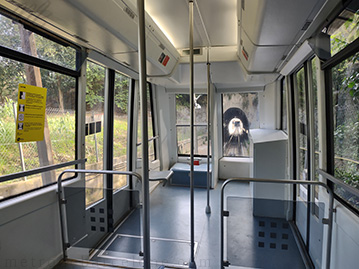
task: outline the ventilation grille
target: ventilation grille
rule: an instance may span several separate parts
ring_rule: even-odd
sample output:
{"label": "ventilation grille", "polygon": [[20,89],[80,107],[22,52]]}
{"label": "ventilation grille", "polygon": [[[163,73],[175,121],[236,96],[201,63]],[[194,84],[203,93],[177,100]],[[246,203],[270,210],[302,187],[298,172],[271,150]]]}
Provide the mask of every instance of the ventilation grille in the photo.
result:
{"label": "ventilation grille", "polygon": [[136,15],[130,8],[126,6],[124,9],[124,11],[128,14],[130,18],[134,19]]}
{"label": "ventilation grille", "polygon": [[306,31],[311,23],[311,21],[306,21],[301,30],[305,31],[305,29]]}
{"label": "ventilation grille", "polygon": [[[198,48],[196,49],[194,49],[193,52],[194,55],[202,55],[202,49]],[[183,49],[182,52],[182,56],[186,56],[190,55],[190,50],[188,49]]]}

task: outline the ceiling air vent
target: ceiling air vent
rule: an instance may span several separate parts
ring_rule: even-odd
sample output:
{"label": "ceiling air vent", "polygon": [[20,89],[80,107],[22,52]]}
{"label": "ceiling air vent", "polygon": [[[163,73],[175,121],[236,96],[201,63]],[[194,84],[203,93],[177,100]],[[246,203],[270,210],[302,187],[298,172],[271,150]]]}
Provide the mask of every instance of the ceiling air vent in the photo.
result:
{"label": "ceiling air vent", "polygon": [[134,19],[136,15],[127,5],[124,9],[125,12],[133,19]]}
{"label": "ceiling air vent", "polygon": [[306,21],[301,30],[305,31],[305,29],[306,31],[311,23],[311,21]]}
{"label": "ceiling air vent", "polygon": [[163,50],[165,50],[165,46],[161,43],[160,42],[159,47]]}
{"label": "ceiling air vent", "polygon": [[[196,49],[194,49],[193,52],[194,55],[202,55],[202,49],[198,48]],[[183,49],[182,52],[182,56],[186,56],[190,55],[190,50],[188,49]]]}

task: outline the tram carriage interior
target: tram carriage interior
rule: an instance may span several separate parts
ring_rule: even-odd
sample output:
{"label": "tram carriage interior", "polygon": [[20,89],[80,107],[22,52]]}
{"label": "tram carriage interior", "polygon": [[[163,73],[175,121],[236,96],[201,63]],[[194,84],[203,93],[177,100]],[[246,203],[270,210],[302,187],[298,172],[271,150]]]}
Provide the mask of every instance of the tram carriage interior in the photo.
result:
{"label": "tram carriage interior", "polygon": [[301,268],[353,269],[359,265],[359,5],[359,0],[109,0],[0,0],[0,268]]}

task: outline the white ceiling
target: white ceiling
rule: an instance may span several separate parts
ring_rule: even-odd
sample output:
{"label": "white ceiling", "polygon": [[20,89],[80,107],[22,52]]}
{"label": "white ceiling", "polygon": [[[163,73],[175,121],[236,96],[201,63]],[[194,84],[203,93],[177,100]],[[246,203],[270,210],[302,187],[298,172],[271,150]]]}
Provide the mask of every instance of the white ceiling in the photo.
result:
{"label": "white ceiling", "polygon": [[[194,47],[205,46],[233,46],[237,44],[237,0],[198,0],[194,2]],[[145,0],[146,10],[149,14],[165,33],[177,49],[189,48],[189,13],[188,0]]]}
{"label": "white ceiling", "polygon": [[[194,47],[209,47],[212,81],[221,87],[235,87],[236,85],[263,84],[273,81],[273,77],[293,54],[305,39],[311,36],[340,0],[209,0],[194,0]],[[0,0],[1,5],[47,29],[69,40],[99,52],[127,66],[134,72],[138,72],[136,0]],[[188,83],[186,66],[189,56],[180,56],[182,49],[189,48],[189,11],[188,0],[145,0],[145,7],[148,14],[146,18],[147,38],[148,75],[159,83],[168,83],[177,87],[186,87]],[[207,63],[207,49],[202,49],[202,55],[195,55],[195,63]],[[171,57],[166,69],[158,60],[162,52]],[[135,15],[131,17],[125,10],[128,6]],[[306,22],[310,23],[308,30],[302,29]],[[204,69],[200,66],[197,73],[202,75]],[[198,79],[198,84],[202,84],[202,79]],[[174,78],[172,74],[177,74],[178,78]],[[248,55],[244,58],[243,51]],[[180,68],[175,68],[179,62]],[[158,28],[154,25],[153,21],[157,24]]]}

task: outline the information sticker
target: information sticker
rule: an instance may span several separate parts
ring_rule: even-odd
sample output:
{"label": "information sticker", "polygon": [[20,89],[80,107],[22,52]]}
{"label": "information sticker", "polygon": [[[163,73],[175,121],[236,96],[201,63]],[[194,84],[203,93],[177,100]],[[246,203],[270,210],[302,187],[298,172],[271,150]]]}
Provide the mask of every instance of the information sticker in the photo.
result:
{"label": "information sticker", "polygon": [[17,113],[16,128],[16,135],[15,142],[19,142],[42,141],[44,138],[44,127],[45,119],[46,103],[47,89],[35,86],[23,84],[19,84],[18,95]]}

